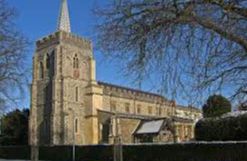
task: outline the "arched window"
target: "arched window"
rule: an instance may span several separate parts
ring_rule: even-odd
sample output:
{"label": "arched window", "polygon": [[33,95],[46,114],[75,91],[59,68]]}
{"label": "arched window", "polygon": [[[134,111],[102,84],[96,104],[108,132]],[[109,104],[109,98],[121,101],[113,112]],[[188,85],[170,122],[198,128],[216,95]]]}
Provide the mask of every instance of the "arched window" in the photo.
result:
{"label": "arched window", "polygon": [[79,60],[80,59],[76,58],[76,67],[78,70],[79,66]]}
{"label": "arched window", "polygon": [[75,101],[78,102],[79,98],[79,91],[77,86],[75,89]]}
{"label": "arched window", "polygon": [[73,59],[73,67],[74,69],[78,69],[79,67],[79,60],[77,56],[77,54],[76,54]]}
{"label": "arched window", "polygon": [[49,69],[50,67],[50,57],[48,53],[46,56],[46,68]]}
{"label": "arched window", "polygon": [[39,78],[42,79],[44,78],[44,69],[43,64],[44,63],[40,62],[39,67]]}
{"label": "arched window", "polygon": [[51,53],[47,54],[46,55],[46,60],[45,64],[47,75],[50,77],[48,78],[52,78],[54,75],[55,70],[54,72],[55,68],[54,67],[54,59],[55,53],[54,49]]}
{"label": "arched window", "polygon": [[73,67],[75,70],[75,64],[76,58],[74,56],[73,61]]}
{"label": "arched window", "polygon": [[78,133],[79,126],[78,125],[78,118],[76,118],[75,121],[75,133]]}
{"label": "arched window", "polygon": [[44,120],[44,135],[47,135],[48,133],[48,121],[46,117]]}

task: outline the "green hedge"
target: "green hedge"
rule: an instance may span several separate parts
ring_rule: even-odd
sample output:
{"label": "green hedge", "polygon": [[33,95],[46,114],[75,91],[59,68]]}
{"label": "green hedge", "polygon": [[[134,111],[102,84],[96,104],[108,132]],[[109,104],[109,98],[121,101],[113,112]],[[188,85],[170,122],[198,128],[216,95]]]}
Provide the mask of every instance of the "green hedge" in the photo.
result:
{"label": "green hedge", "polygon": [[[123,150],[124,161],[247,161],[247,142],[240,142],[238,143],[199,143],[177,144],[164,144],[166,145],[159,144],[151,145],[124,145]],[[82,146],[76,147],[76,161],[113,161],[113,147],[105,145],[100,145],[96,146]],[[40,147],[40,160],[55,161],[72,161],[72,146],[55,146],[53,147]],[[0,147],[0,158],[9,159],[26,159],[26,160],[30,158],[30,147]]]}
{"label": "green hedge", "polygon": [[[112,156],[113,152],[112,150],[112,146],[102,145],[97,145],[93,146],[78,146],[75,148],[76,152],[76,160],[81,161],[88,161],[86,160],[93,161],[111,161],[113,160]],[[72,160],[72,147],[70,146],[54,146],[50,147],[40,147],[39,154],[39,158],[40,160],[59,161],[67,161]]]}
{"label": "green hedge", "polygon": [[67,161],[71,160],[72,156],[72,147],[70,146],[53,146],[49,147],[47,146],[45,147],[40,147],[39,150],[39,158],[40,160],[57,161]]}
{"label": "green hedge", "polygon": [[247,161],[247,144],[176,144],[174,145],[163,145],[137,146],[134,148],[131,146],[127,147],[124,152],[124,161]]}
{"label": "green hedge", "polygon": [[7,159],[19,159],[26,160],[30,158],[30,147],[28,146],[3,146],[1,147],[0,148],[0,158]]}
{"label": "green hedge", "polygon": [[211,118],[203,119],[197,122],[195,130],[195,136],[196,140],[201,141],[236,141],[247,140],[247,114],[246,114],[235,117],[215,118]]}
{"label": "green hedge", "polygon": [[81,161],[113,161],[113,147],[108,145],[99,145],[97,146],[87,146],[77,147],[76,150],[76,160]]}

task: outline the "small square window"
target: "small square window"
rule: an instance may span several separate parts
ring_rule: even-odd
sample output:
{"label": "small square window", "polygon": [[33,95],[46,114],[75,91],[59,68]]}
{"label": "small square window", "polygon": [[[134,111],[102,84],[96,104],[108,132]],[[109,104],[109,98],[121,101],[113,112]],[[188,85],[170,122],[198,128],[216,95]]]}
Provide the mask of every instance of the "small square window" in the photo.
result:
{"label": "small square window", "polygon": [[130,113],[130,104],[129,103],[125,103],[125,112]]}
{"label": "small square window", "polygon": [[113,112],[117,111],[116,110],[116,101],[111,101],[110,106],[110,110]]}
{"label": "small square window", "polygon": [[148,114],[152,114],[153,113],[152,108],[150,105],[148,108]]}
{"label": "small square window", "polygon": [[141,105],[138,105],[137,108],[137,113],[140,114],[141,112]]}

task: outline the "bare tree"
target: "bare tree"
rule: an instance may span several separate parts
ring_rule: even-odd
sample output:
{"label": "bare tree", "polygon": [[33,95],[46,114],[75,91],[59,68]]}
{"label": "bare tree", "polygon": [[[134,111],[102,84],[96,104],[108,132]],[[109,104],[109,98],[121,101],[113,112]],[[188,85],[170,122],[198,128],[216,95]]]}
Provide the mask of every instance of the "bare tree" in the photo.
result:
{"label": "bare tree", "polygon": [[25,77],[26,73],[25,58],[26,51],[25,50],[27,46],[27,41],[24,37],[16,28],[14,21],[16,14],[14,9],[8,6],[5,0],[0,0],[0,104],[1,110],[5,109],[9,102],[13,102],[18,98],[20,93],[23,89],[24,85],[26,85]]}
{"label": "bare tree", "polygon": [[123,64],[127,74],[129,74],[137,80],[153,79],[158,86],[163,88],[165,93],[171,96],[189,97],[194,99],[206,93],[213,93],[219,91],[226,91],[231,94],[232,98],[246,99],[247,89],[247,0],[112,0],[107,6],[97,10],[96,13],[100,19],[100,23],[97,25],[98,41],[97,45],[111,58],[120,60]]}

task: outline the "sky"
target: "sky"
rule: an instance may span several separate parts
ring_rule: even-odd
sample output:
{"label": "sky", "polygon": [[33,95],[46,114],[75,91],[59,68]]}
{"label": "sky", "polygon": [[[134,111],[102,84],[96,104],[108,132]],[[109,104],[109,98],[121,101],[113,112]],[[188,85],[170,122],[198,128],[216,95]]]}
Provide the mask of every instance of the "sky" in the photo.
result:
{"label": "sky", "polygon": [[[8,4],[16,9],[18,15],[15,21],[17,26],[21,31],[31,42],[28,53],[27,65],[31,70],[32,64],[32,57],[34,53],[35,47],[35,41],[56,31],[58,20],[59,11],[60,5],[60,0],[7,0]],[[75,34],[91,40],[95,44],[94,36],[95,26],[97,19],[94,15],[92,11],[95,7],[95,5],[105,5],[106,1],[98,0],[68,0],[69,7],[72,32]],[[97,69],[96,74],[98,80],[115,84],[129,87],[133,87],[130,82],[131,82],[131,78],[127,78],[122,76],[120,71],[120,67],[114,62],[110,64],[97,49],[94,48],[94,55],[97,63],[96,68]],[[27,89],[26,95],[23,100],[21,100],[18,108],[29,108],[30,102],[29,92]],[[143,87],[143,90],[150,91],[150,88],[146,87],[147,88]],[[30,75],[30,84],[31,82],[31,73]]]}
{"label": "sky", "polygon": [[[15,21],[18,29],[29,39],[31,43],[29,47],[27,61],[27,65],[31,70],[32,66],[32,59],[35,49],[35,42],[39,39],[55,32],[57,27],[60,5],[61,0],[5,0],[10,6],[15,8],[17,12],[17,17]],[[95,6],[104,6],[109,1],[105,0],[68,0],[69,9],[70,13],[71,27],[73,34],[89,39],[95,44],[96,42],[95,37],[95,26],[99,19],[93,14],[92,10],[98,8]],[[109,63],[106,59],[101,52],[94,48],[94,56],[96,60],[96,76],[98,80],[118,85],[136,88],[131,82],[131,78],[124,77],[121,72],[120,67],[117,62],[113,62]],[[28,87],[23,100],[21,100],[17,106],[12,108],[30,108],[30,93]],[[142,90],[147,91],[156,92],[150,84],[144,82],[142,85]],[[177,98],[178,104],[187,105],[187,101],[181,98]],[[30,77],[29,83],[31,83],[32,78],[30,72]]]}

